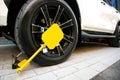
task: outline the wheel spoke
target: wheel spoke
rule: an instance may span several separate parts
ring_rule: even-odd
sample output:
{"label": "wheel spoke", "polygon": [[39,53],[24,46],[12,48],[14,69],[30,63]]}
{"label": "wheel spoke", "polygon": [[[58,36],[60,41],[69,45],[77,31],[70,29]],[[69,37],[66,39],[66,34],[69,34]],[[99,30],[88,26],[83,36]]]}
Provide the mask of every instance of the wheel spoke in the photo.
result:
{"label": "wheel spoke", "polygon": [[40,8],[42,12],[46,22],[47,26],[47,27],[51,25],[51,23],[49,13],[47,5],[44,5],[44,6]]}
{"label": "wheel spoke", "polygon": [[59,55],[60,57],[61,55],[58,45],[57,47],[57,51]]}
{"label": "wheel spoke", "polygon": [[[48,29],[45,27],[39,26],[41,25],[32,24],[32,32],[33,34],[38,33],[42,33],[46,30]],[[37,27],[37,30],[34,29],[34,27]]]}
{"label": "wheel spoke", "polygon": [[57,50],[60,57],[63,53],[64,55],[64,52],[62,46],[60,44],[57,46]]}
{"label": "wheel spoke", "polygon": [[65,34],[64,36],[64,40],[65,40],[70,43],[72,43],[74,39],[73,37]]}
{"label": "wheel spoke", "polygon": [[33,24],[31,25],[34,27],[43,28],[47,29],[47,28],[39,25]]}
{"label": "wheel spoke", "polygon": [[32,34],[36,34],[43,33],[41,31],[32,31]]}
{"label": "wheel spoke", "polygon": [[62,29],[64,29],[70,27],[74,25],[72,22],[72,19],[69,20],[65,22],[60,25]]}
{"label": "wheel spoke", "polygon": [[59,4],[57,12],[54,19],[52,23],[57,23],[61,17],[63,12],[64,12],[64,8],[62,8]]}

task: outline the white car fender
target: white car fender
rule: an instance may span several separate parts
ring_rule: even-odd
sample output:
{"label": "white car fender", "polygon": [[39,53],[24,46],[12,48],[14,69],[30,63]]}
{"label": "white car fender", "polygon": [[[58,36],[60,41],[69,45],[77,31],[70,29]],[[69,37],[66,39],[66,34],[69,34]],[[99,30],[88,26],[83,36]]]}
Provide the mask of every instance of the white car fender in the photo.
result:
{"label": "white car fender", "polygon": [[8,9],[3,0],[0,0],[0,26],[3,26],[1,25],[6,26],[7,24],[7,19]]}

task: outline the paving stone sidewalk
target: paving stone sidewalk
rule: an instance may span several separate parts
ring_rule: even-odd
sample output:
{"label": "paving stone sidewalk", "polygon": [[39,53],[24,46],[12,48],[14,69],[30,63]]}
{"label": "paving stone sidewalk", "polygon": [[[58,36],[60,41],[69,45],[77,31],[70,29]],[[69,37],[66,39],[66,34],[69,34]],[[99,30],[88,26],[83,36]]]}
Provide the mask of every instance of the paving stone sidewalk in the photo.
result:
{"label": "paving stone sidewalk", "polygon": [[[18,74],[18,73],[14,72],[16,71],[11,69],[12,61],[12,56],[13,54],[16,55],[20,52],[16,45],[0,45],[0,80],[88,80],[92,78],[98,74],[103,71],[116,62],[120,60],[120,48],[116,48],[105,46],[107,45],[95,44],[86,44],[79,47],[75,50],[70,58],[66,61],[60,64],[52,66],[44,67],[42,67],[37,64],[33,62],[32,61],[31,65],[22,72]],[[20,58],[25,58],[26,56],[24,55]]]}

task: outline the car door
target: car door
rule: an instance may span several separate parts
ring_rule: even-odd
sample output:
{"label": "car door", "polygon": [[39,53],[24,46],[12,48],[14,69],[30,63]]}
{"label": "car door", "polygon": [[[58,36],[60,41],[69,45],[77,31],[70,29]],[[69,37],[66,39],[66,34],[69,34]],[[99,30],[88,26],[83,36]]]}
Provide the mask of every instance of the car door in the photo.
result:
{"label": "car door", "polygon": [[111,7],[108,3],[103,0],[78,0],[78,5],[79,3],[80,8],[82,23],[82,30],[86,30],[93,31],[101,32],[114,33],[114,31],[116,27],[116,25],[119,19],[120,19],[119,17],[119,13],[116,12],[115,8]]}
{"label": "car door", "polygon": [[99,21],[98,19],[99,23],[98,25],[100,30],[104,32],[113,33],[114,33],[114,32],[116,28],[116,26],[118,22],[120,19],[120,15],[118,11],[113,7],[111,5],[108,0],[101,0],[99,5],[100,7],[99,6],[100,12],[100,13],[98,17]]}
{"label": "car door", "polygon": [[0,26],[3,25],[7,25],[7,16],[8,10],[3,0],[0,0]]}

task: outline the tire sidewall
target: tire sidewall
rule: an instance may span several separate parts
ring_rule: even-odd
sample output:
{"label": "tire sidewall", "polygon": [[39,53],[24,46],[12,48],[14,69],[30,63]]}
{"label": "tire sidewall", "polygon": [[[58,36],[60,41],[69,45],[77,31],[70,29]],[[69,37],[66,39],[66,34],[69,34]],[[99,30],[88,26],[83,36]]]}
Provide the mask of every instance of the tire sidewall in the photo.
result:
{"label": "tire sidewall", "polygon": [[[33,34],[30,34],[30,25],[32,17],[37,8],[40,7],[40,3],[41,5],[44,4],[49,1],[49,2],[53,1],[54,2],[55,0],[29,0],[22,8],[20,11],[16,20],[15,29],[15,35],[16,41],[20,49],[30,57],[37,49],[34,44],[31,36]],[[36,62],[40,61],[39,64],[46,65],[51,65],[59,63],[65,61],[71,54],[71,53],[75,48],[77,43],[78,37],[78,26],[76,18],[72,10],[66,2],[62,0],[56,0],[56,1],[61,4],[66,8],[70,10],[70,13],[74,19],[74,20],[76,31],[74,31],[75,37],[74,46],[70,47],[69,48],[69,49],[65,55],[57,58],[54,58],[52,59],[41,54],[38,55],[35,59]]]}

